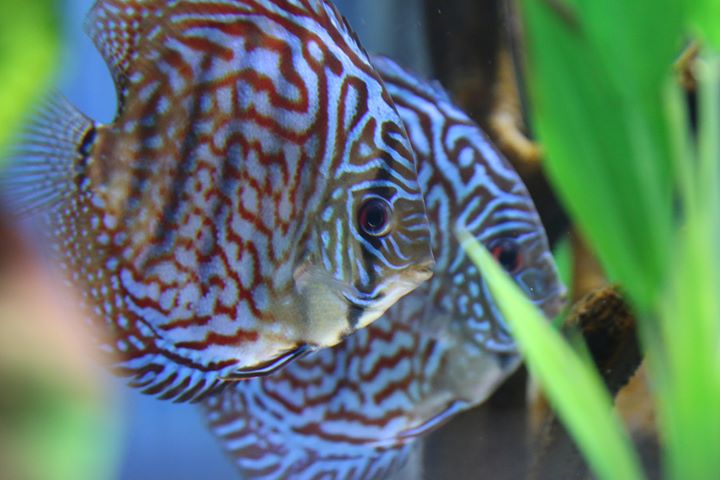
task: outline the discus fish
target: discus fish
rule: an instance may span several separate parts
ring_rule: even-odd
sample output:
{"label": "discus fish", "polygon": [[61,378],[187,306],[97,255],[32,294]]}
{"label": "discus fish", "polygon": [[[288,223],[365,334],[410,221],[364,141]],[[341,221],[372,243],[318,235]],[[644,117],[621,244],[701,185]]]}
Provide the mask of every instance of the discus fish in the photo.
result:
{"label": "discus fish", "polygon": [[26,142],[5,177],[5,196],[24,212],[41,213],[64,268],[80,291],[91,322],[112,334],[103,349],[117,356],[115,368],[145,392],[181,401],[195,399],[227,380],[268,374],[310,350],[332,346],[354,330],[366,327],[399,299],[431,276],[433,263],[428,222],[420,190],[411,146],[390,97],[347,23],[328,0],[99,0],[90,12],[86,27],[111,70],[118,96],[118,114],[111,124],[99,126],[62,99],[53,101],[29,129]]}
{"label": "discus fish", "polygon": [[438,86],[419,79],[386,58],[376,57],[373,61],[395,103],[408,132],[417,158],[421,185],[430,218],[436,266],[435,277],[390,308],[381,319],[363,331],[356,332],[343,343],[303,359],[270,376],[238,384],[204,401],[204,410],[211,429],[246,478],[384,478],[402,466],[420,439],[460,412],[483,402],[521,361],[512,338],[480,274],[454,236],[455,227],[464,226],[489,249],[533,301],[550,317],[559,311],[565,296],[540,220],[531,199],[519,176],[488,140],[478,126],[449,101],[448,95]]}

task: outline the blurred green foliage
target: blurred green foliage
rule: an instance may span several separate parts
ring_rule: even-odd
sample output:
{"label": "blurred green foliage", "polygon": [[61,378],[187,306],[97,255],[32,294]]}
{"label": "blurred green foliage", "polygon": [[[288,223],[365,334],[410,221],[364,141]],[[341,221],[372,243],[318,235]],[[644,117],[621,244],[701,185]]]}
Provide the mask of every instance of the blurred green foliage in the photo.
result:
{"label": "blurred green foliage", "polygon": [[716,50],[720,50],[720,25],[718,21],[720,18],[720,1],[716,0],[693,0],[684,4],[690,15],[690,21],[692,25],[696,30],[697,36],[712,45]]}
{"label": "blurred green foliage", "polygon": [[[675,479],[715,478],[720,470],[720,408],[720,171],[720,6],[716,0],[677,1],[673,0],[521,0],[528,48],[528,75],[533,123],[546,152],[546,170],[573,218],[597,254],[609,275],[621,284],[637,312],[642,343],[648,360],[662,443],[665,477]],[[597,476],[604,479],[637,478],[641,475],[635,453],[611,411],[609,398],[602,391],[597,373],[545,327],[529,304],[522,306],[519,291],[481,254],[479,260],[503,311],[513,315],[512,326],[527,361]],[[697,132],[691,132],[686,100],[673,73],[673,63],[693,34],[706,43],[696,66],[699,91]]]}
{"label": "blurred green foliage", "polygon": [[644,338],[656,393],[659,421],[665,443],[665,461],[668,478],[715,478],[720,470],[720,459],[716,448],[720,443],[720,344],[720,253],[717,248],[720,244],[720,55],[708,49],[695,65],[699,88],[699,117],[697,143],[693,144],[688,129],[683,99],[675,92],[670,92],[667,99],[668,111],[680,134],[675,136],[677,157],[676,162],[682,212],[672,254],[668,260],[671,274],[667,280],[665,295],[655,308],[657,318],[644,318]]}
{"label": "blurred green foliage", "polygon": [[[42,369],[33,364],[38,358],[29,348],[25,353],[27,359],[8,358],[5,351],[0,366],[0,382],[2,390],[0,397],[0,477],[36,480],[95,480],[113,477],[111,466],[116,450],[114,440],[109,434],[116,431],[113,418],[109,416],[107,401],[95,388],[89,388],[64,369],[64,362],[47,358]],[[35,102],[47,91],[58,61],[60,50],[60,26],[59,3],[54,0],[0,0],[0,158],[32,109]],[[0,320],[5,328],[10,323],[3,308]],[[38,338],[46,333],[36,328]],[[60,339],[45,339],[57,343]]]}
{"label": "blurred green foliage", "polygon": [[569,210],[600,257],[610,276],[624,285],[642,309],[648,309],[661,294],[667,256],[672,244],[672,166],[662,106],[663,89],[670,65],[681,47],[679,3],[673,0],[651,1],[592,0],[558,1],[529,0],[523,3],[527,20],[531,96],[535,126],[548,155],[547,170]]}
{"label": "blurred green foliage", "polygon": [[1,370],[0,375],[3,386],[3,394],[0,400],[0,443],[4,445],[5,460],[0,462],[0,474],[4,474],[6,478],[21,478],[31,480],[96,480],[113,478],[109,465],[113,465],[116,444],[107,434],[117,428],[107,410],[106,399],[98,397],[98,393],[84,389],[62,369],[54,372],[46,371],[41,372],[17,368],[13,371]]}
{"label": "blurred green foliage", "polygon": [[10,141],[21,122],[27,115],[31,104],[46,90],[59,58],[60,33],[59,6],[57,0],[0,0],[0,69],[0,145],[0,155]]}

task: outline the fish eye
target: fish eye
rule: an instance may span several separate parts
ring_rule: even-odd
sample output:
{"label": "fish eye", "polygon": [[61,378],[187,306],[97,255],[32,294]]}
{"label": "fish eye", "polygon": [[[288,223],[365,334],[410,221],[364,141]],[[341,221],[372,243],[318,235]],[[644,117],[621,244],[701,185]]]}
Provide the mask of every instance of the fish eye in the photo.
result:
{"label": "fish eye", "polygon": [[501,266],[509,273],[515,273],[522,267],[523,263],[522,254],[520,250],[520,246],[517,241],[511,238],[503,238],[492,242],[489,247],[490,252]]}
{"label": "fish eye", "polygon": [[358,221],[360,229],[367,235],[375,237],[379,237],[387,235],[391,231],[392,208],[388,201],[379,197],[372,197],[364,201],[359,210],[359,214]]}

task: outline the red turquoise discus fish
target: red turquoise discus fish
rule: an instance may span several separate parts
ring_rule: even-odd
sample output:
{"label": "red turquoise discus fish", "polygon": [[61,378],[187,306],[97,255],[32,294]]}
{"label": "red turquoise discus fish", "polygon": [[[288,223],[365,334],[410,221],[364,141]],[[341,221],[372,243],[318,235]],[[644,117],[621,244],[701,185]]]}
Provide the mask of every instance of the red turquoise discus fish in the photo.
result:
{"label": "red turquoise discus fish", "polygon": [[[513,340],[482,278],[452,233],[457,226],[465,226],[478,240],[485,244],[526,293],[549,317],[555,315],[564,302],[565,289],[559,279],[541,222],[528,193],[517,173],[489,142],[481,130],[453,104],[439,87],[419,79],[386,58],[374,58],[374,65],[380,72],[406,126],[418,159],[419,176],[431,223],[436,269],[435,277],[391,307],[381,319],[334,348],[315,353],[268,377],[242,382],[204,400],[208,423],[245,478],[352,479],[384,479],[401,468],[422,437],[460,412],[483,402],[520,362]],[[423,478],[416,469],[409,478]]]}
{"label": "red turquoise discus fish", "polygon": [[328,0],[99,0],[87,21],[89,32],[110,67],[118,93],[118,114],[110,125],[97,125],[63,100],[54,101],[29,129],[26,141],[5,178],[5,195],[22,210],[41,214],[61,264],[79,290],[92,323],[111,334],[103,349],[117,356],[116,369],[145,392],[179,400],[194,399],[228,379],[268,374],[309,350],[332,346],[351,332],[369,325],[396,301],[430,277],[433,264],[429,228],[410,144],[390,97],[348,25]]}

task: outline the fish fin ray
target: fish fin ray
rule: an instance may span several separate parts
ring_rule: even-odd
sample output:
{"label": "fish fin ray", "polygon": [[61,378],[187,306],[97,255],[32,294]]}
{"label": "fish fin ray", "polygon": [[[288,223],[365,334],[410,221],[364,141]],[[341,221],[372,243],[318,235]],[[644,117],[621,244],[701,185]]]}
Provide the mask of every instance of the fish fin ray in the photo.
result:
{"label": "fish fin ray", "polygon": [[59,94],[52,94],[43,104],[21,136],[19,143],[10,153],[8,162],[0,176],[0,190],[3,201],[9,206],[10,210],[20,216],[25,216],[50,210],[77,193],[77,180],[83,169],[83,163],[87,156],[96,130],[93,122],[79,111]]}

